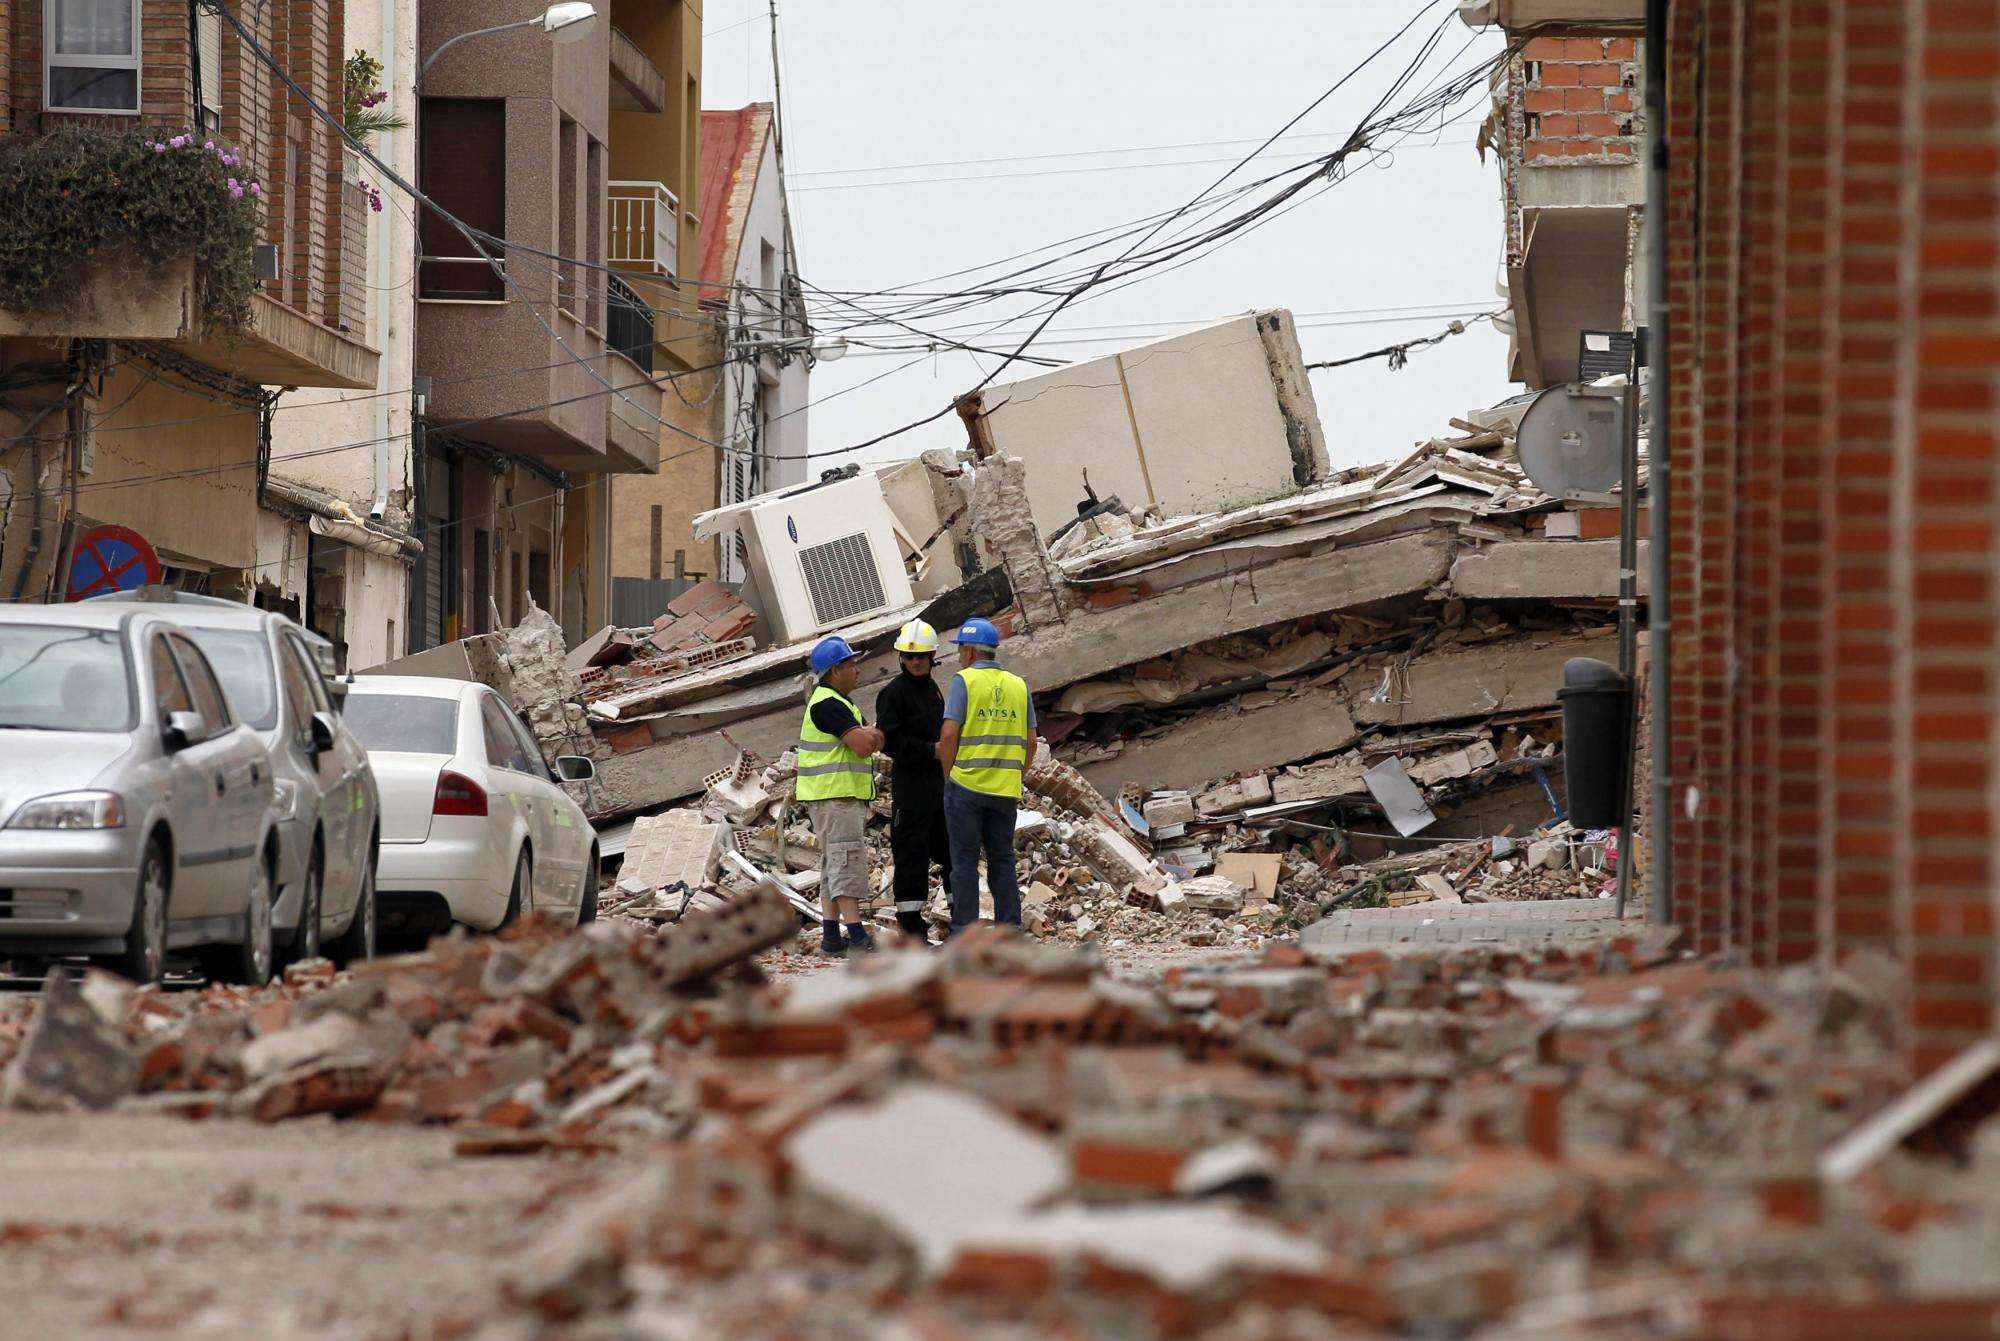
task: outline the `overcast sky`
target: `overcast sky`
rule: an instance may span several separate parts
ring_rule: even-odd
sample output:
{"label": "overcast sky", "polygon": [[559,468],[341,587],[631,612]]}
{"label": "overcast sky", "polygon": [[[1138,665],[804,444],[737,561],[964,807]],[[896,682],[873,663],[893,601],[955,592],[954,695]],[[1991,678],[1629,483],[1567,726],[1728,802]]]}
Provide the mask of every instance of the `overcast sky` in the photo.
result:
{"label": "overcast sky", "polygon": [[[1019,0],[1004,6],[881,0],[779,0],[787,167],[804,278],[821,288],[878,291],[1183,205],[1409,20],[1420,0],[1257,0],[1229,6],[1180,0]],[[1295,313],[1307,361],[1338,358],[1443,329],[1452,314],[1494,309],[1502,233],[1497,170],[1471,146],[1483,106],[1428,142],[1414,140],[1334,189],[1198,261],[1109,294],[1086,296],[1059,315],[1036,351],[1068,359],[1093,358],[1187,324],[1267,306]],[[1485,322],[1390,371],[1382,360],[1311,374],[1334,465],[1384,460],[1447,428],[1447,418],[1506,397],[1505,337]],[[965,354],[871,355],[858,351],[814,370],[811,450],[829,453],[930,413],[976,384],[993,362]],[[707,0],[703,101],[714,108],[772,96],[767,0]],[[1415,32],[1302,122],[1237,182],[1331,150],[1416,53],[1415,33],[1431,30],[1451,6],[1436,0]],[[874,459],[963,444],[962,427],[953,416],[867,451]],[[1452,20],[1431,71],[1469,66],[1500,46]],[[958,326],[988,312],[938,319]],[[1001,381],[1035,372],[1018,364]]]}

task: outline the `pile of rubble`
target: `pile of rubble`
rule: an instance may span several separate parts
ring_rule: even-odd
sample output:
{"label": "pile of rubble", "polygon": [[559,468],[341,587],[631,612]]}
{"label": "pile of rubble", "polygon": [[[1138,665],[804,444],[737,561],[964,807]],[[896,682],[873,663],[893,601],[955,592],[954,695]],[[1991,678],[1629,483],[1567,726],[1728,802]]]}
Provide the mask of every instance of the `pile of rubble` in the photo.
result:
{"label": "pile of rubble", "polygon": [[[636,1335],[1064,1335],[1271,1337],[1394,1335],[1761,1336],[1788,1316],[1821,1322],[1789,1336],[1952,1335],[1939,1313],[2000,1290],[2000,1132],[1913,1118],[1900,1103],[1887,978],[1868,963],[1771,974],[1668,958],[1668,933],[1650,932],[1584,950],[1487,948],[1395,957],[1367,950],[1319,964],[1284,946],[1253,967],[1178,969],[1153,988],[1104,978],[1096,956],[983,930],[939,952],[889,952],[830,972],[773,982],[740,966],[750,945],[790,934],[788,902],[770,889],[755,905],[769,924],[732,940],[712,913],[656,938],[610,928],[460,941],[343,977],[310,965],[266,992],[138,993],[104,978],[52,982],[26,1035],[9,1014],[7,1094],[14,1104],[109,1104],[277,1120],[317,1112],[456,1125],[462,1155],[643,1148],[516,1266],[491,1318],[454,1319],[455,1334],[489,1338]],[[1916,1158],[1921,1147],[1976,1161],[1974,1179]]]}
{"label": "pile of rubble", "polygon": [[669,602],[667,610],[648,628],[628,630],[609,626],[566,655],[566,665],[577,674],[577,694],[585,700],[617,691],[663,682],[699,668],[727,663],[751,655],[756,645],[751,633],[757,623],[757,614],[748,604],[713,581],[703,581]]}

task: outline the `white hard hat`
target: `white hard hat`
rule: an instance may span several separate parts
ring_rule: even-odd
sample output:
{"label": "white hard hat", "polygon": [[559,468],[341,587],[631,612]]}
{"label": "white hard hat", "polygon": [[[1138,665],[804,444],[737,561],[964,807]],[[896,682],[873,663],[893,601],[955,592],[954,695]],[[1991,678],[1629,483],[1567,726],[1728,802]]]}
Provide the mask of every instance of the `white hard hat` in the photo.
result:
{"label": "white hard hat", "polygon": [[935,655],[938,640],[935,628],[921,620],[913,620],[903,625],[900,630],[894,646],[899,653],[914,655]]}

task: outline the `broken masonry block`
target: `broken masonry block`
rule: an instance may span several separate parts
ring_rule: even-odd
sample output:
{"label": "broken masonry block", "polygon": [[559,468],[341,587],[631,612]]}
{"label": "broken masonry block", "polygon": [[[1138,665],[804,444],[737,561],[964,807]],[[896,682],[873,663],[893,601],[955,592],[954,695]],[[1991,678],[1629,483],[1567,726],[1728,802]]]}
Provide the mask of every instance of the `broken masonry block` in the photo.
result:
{"label": "broken masonry block", "polygon": [[119,1032],[100,1016],[68,970],[57,966],[49,972],[33,1023],[0,1083],[0,1106],[37,1110],[104,1109],[135,1092],[139,1074],[138,1060]]}

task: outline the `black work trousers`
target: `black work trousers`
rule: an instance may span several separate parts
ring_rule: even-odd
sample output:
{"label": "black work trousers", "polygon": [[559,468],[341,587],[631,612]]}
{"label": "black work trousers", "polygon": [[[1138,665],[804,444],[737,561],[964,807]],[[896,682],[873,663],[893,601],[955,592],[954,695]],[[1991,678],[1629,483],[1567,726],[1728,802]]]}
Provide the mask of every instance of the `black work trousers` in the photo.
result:
{"label": "black work trousers", "polygon": [[891,841],[894,870],[893,885],[898,923],[906,933],[923,938],[928,929],[922,914],[929,894],[931,868],[934,863],[949,875],[950,853],[941,786],[925,785],[899,778],[893,783]]}

